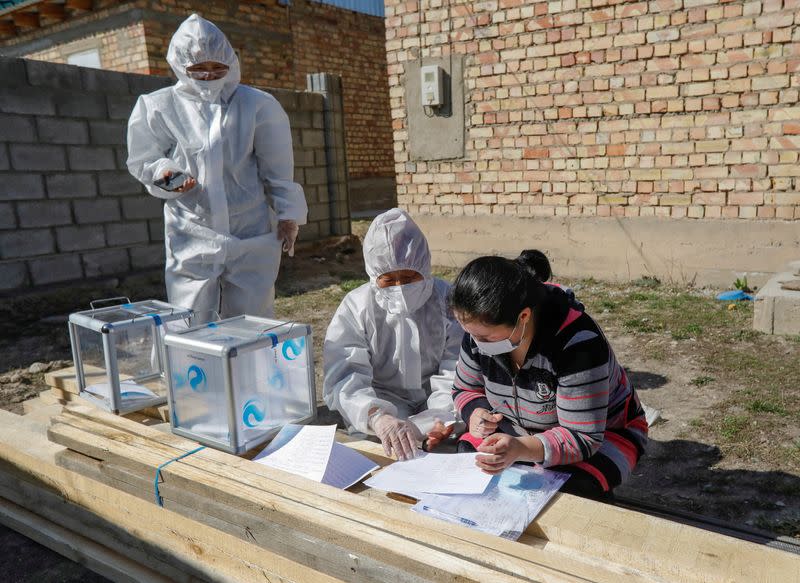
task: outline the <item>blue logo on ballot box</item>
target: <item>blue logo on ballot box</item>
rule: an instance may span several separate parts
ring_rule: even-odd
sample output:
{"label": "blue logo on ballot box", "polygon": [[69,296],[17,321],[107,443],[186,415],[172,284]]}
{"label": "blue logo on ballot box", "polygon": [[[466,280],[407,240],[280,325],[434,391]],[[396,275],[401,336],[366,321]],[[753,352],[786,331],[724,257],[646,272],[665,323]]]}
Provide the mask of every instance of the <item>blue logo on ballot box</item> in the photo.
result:
{"label": "blue logo on ballot box", "polygon": [[190,386],[193,391],[199,391],[205,389],[207,380],[206,375],[203,369],[195,364],[189,367],[187,374],[188,381]]}
{"label": "blue logo on ballot box", "polygon": [[294,360],[301,356],[305,347],[305,337],[301,337],[296,339],[291,339],[284,341],[282,351],[284,358],[289,361]]}
{"label": "blue logo on ballot box", "polygon": [[247,401],[243,408],[242,421],[248,427],[256,427],[264,421],[266,412],[266,408],[265,405],[261,399],[254,398]]}

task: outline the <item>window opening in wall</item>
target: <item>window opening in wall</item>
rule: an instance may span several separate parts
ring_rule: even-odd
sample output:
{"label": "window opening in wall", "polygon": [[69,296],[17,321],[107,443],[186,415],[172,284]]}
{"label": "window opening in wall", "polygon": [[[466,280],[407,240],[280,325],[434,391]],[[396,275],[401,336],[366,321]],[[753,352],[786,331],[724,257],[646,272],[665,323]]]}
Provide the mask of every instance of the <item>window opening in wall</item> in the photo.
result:
{"label": "window opening in wall", "polygon": [[67,64],[93,68],[101,68],[101,63],[99,50],[95,48],[70,54],[67,57]]}

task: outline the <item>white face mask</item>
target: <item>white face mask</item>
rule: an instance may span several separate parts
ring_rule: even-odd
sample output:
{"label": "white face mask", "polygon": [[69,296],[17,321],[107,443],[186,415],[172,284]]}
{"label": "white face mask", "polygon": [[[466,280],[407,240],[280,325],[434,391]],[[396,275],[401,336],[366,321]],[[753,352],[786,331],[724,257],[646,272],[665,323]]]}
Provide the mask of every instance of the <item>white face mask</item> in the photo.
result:
{"label": "white face mask", "polygon": [[197,93],[204,101],[213,102],[217,101],[225,85],[226,80],[224,77],[220,79],[208,80],[198,80],[189,78],[188,81],[197,92]]}
{"label": "white face mask", "polygon": [[508,338],[502,340],[490,342],[479,341],[473,337],[472,338],[481,352],[487,355],[493,356],[503,354],[510,353],[520,345],[524,336],[526,323],[524,323],[520,340],[516,343],[512,343],[510,339],[514,334],[514,333],[518,324],[518,320]]}
{"label": "white face mask", "polygon": [[430,296],[432,291],[432,280],[428,279],[401,285],[397,285],[384,288],[377,288],[377,298],[378,304],[388,312],[394,314],[405,314],[412,313],[424,305]]}

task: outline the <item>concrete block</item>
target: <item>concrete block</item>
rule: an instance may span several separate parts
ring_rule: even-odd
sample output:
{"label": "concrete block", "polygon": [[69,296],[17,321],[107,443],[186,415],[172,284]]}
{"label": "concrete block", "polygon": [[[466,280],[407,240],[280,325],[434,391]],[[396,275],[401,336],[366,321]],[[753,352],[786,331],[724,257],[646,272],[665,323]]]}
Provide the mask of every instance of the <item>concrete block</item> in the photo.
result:
{"label": "concrete block", "polygon": [[116,120],[124,120],[127,122],[138,97],[134,95],[108,95],[107,98],[108,110],[109,118]]}
{"label": "concrete block", "polygon": [[87,127],[86,122],[82,120],[77,120],[47,117],[38,117],[37,122],[39,140],[44,143],[63,144],[87,144],[89,141],[89,133]]}
{"label": "concrete block", "polygon": [[327,184],[327,169],[323,167],[314,167],[312,168],[305,169],[305,180],[304,184],[307,184],[311,186]]}
{"label": "concrete block", "polygon": [[120,208],[118,200],[114,199],[97,199],[95,200],[78,200],[73,202],[74,213],[76,220],[79,224],[112,222],[121,220]]}
{"label": "concrete block", "polygon": [[0,229],[13,229],[17,227],[16,215],[12,204],[8,203],[0,203]]}
{"label": "concrete block", "polygon": [[16,170],[23,171],[62,171],[67,169],[64,148],[60,146],[35,144],[10,144],[10,155],[12,167]]}
{"label": "concrete block", "polygon": [[8,150],[5,143],[0,142],[0,171],[4,171],[10,169],[10,162],[8,152]]}
{"label": "concrete block", "polygon": [[132,267],[134,269],[141,269],[163,267],[165,263],[165,250],[163,244],[153,244],[149,245],[133,247],[129,249]]}
{"label": "concrete block", "polygon": [[294,159],[295,167],[305,168],[309,167],[314,166],[314,150],[299,149],[295,149],[294,153]]}
{"label": "concrete block", "polygon": [[84,173],[70,173],[68,174],[53,174],[46,176],[46,180],[47,194],[49,198],[85,198],[97,196],[97,186],[94,174]]}
{"label": "concrete block", "polygon": [[297,108],[297,92],[286,90],[273,90],[269,92],[280,104],[283,108],[290,116]]}
{"label": "concrete block", "polygon": [[72,255],[62,254],[55,257],[50,257],[29,261],[30,270],[34,285],[44,285],[61,282],[78,280],[84,277],[79,255]]}
{"label": "concrete block", "polygon": [[19,230],[4,232],[0,232],[0,258],[5,259],[29,257],[37,255],[41,255],[54,252],[55,244],[53,236],[49,229],[37,229],[35,230]]}
{"label": "concrete block", "polygon": [[149,227],[149,231],[150,241],[157,242],[163,242],[165,238],[165,228],[163,218],[159,219],[152,219],[148,221]]}
{"label": "concrete block", "polygon": [[128,155],[126,146],[115,147],[116,169],[127,172],[128,170],[127,165],[127,161]]}
{"label": "concrete block", "polygon": [[27,86],[23,87],[16,87],[3,84],[0,87],[0,111],[6,113],[28,115],[54,115],[56,111],[55,103],[52,93]]}
{"label": "concrete block", "polygon": [[106,234],[106,239],[109,246],[124,246],[139,243],[149,243],[149,236],[147,222],[143,221],[131,222],[105,224]]}
{"label": "concrete block", "polygon": [[136,95],[153,92],[173,84],[173,82],[170,78],[150,75],[130,74],[128,77],[129,89],[131,94]]}
{"label": "concrete block", "polygon": [[318,203],[309,205],[308,220],[310,222],[316,222],[327,221],[329,217],[329,206],[327,203],[325,204]]}
{"label": "concrete block", "polygon": [[122,199],[122,203],[123,215],[126,220],[139,219],[153,219],[163,216],[163,201],[157,198],[147,195],[132,197]]}
{"label": "concrete block", "polygon": [[12,263],[0,263],[0,290],[8,291],[29,286],[29,281],[27,267],[24,262],[14,262]]}
{"label": "concrete block", "polygon": [[290,126],[293,127],[303,129],[308,129],[312,128],[312,112],[308,111],[298,111],[293,113],[290,117]]}
{"label": "concrete block", "polygon": [[102,172],[98,174],[99,184],[99,193],[103,196],[140,195],[145,193],[144,188],[133,176],[126,171],[115,171],[113,172]]}
{"label": "concrete block", "polygon": [[91,94],[83,92],[73,92],[62,91],[54,93],[57,105],[57,111],[60,116],[96,119],[107,117],[107,112],[106,97],[103,95]]}
{"label": "concrete block", "polygon": [[0,182],[0,200],[28,200],[44,198],[45,194],[43,177],[41,175],[33,174],[11,173],[4,173]]}
{"label": "concrete block", "polygon": [[300,93],[296,93],[297,99],[297,108],[301,111],[322,111],[325,103],[325,98],[321,93],[305,92]]}
{"label": "concrete block", "polygon": [[41,86],[51,88],[66,89],[78,91],[82,89],[80,70],[77,66],[67,65],[35,60],[25,60],[29,84],[35,86]]}
{"label": "concrete block", "polygon": [[304,148],[319,148],[325,146],[325,136],[323,131],[311,129],[301,130],[301,143]]}
{"label": "concrete block", "polygon": [[64,252],[103,248],[106,244],[104,230],[101,225],[93,225],[91,226],[71,226],[61,227],[56,229],[56,238],[59,251]]}
{"label": "concrete block", "polygon": [[82,84],[85,91],[107,94],[128,94],[129,90],[127,74],[99,69],[87,68],[82,68],[81,71]]}
{"label": "concrete block", "polygon": [[777,275],[770,279],[758,292],[755,299],[753,328],[764,333],[773,334],[795,335],[800,334],[800,291],[781,289],[781,282],[799,279],[793,272],[789,271]]}
{"label": "concrete block", "polygon": [[0,114],[0,141],[17,142],[15,143],[37,142],[36,128],[33,117],[29,117],[13,114]]}
{"label": "concrete block", "polygon": [[128,254],[125,249],[109,249],[101,251],[84,253],[82,258],[85,271],[87,277],[93,277],[126,273],[130,270],[130,262]]}
{"label": "concrete block", "polygon": [[21,202],[17,203],[17,210],[21,228],[47,227],[62,225],[73,223],[69,201],[37,201],[35,202]]}
{"label": "concrete block", "polygon": [[16,58],[0,57],[0,77],[4,82],[4,86],[25,85],[28,83],[25,65],[25,60],[20,58]]}
{"label": "concrete block", "polygon": [[120,121],[98,121],[90,121],[90,130],[92,143],[98,145],[125,145],[126,141],[126,135],[127,123]]}
{"label": "concrete block", "polygon": [[93,146],[69,146],[68,151],[70,169],[74,171],[101,170],[116,170],[115,154],[113,148],[109,147]]}

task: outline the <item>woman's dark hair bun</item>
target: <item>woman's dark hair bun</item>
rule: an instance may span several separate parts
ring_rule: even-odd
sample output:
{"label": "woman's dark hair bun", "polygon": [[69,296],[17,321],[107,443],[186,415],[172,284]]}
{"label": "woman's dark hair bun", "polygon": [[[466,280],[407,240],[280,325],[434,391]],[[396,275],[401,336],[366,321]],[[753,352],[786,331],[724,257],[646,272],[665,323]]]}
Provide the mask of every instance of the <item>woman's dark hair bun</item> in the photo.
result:
{"label": "woman's dark hair bun", "polygon": [[545,282],[549,280],[552,275],[550,263],[544,253],[538,250],[525,250],[514,260],[524,266],[531,276],[541,282]]}

